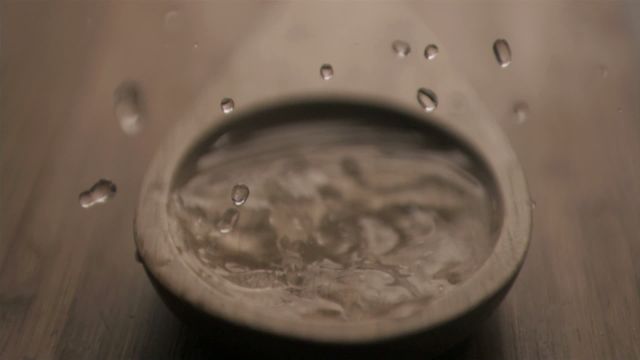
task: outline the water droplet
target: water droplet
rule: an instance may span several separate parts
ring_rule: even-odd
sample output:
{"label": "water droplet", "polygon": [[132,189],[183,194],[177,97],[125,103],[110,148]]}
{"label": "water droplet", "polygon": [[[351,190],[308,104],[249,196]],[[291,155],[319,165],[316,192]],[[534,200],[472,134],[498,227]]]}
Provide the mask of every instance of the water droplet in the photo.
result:
{"label": "water droplet", "polygon": [[494,42],[493,47],[494,54],[498,63],[502,68],[506,68],[511,64],[512,60],[512,56],[510,47],[508,43],[505,39],[499,39]]}
{"label": "water droplet", "polygon": [[431,60],[435,59],[439,52],[439,48],[435,44],[431,44],[427,46],[424,51],[424,55],[426,59]]}
{"label": "water droplet", "polygon": [[527,104],[523,102],[519,102],[514,105],[514,109],[513,109],[515,120],[517,124],[521,124],[527,121],[529,113],[529,109],[528,104]]}
{"label": "water droplet", "polygon": [[223,98],[221,101],[220,106],[223,113],[226,114],[231,113],[233,110],[234,112],[235,104],[233,100],[234,99],[229,98]]}
{"label": "water droplet", "polygon": [[607,78],[609,74],[609,70],[607,66],[601,65],[600,68],[600,73],[602,78]]}
{"label": "water droplet", "polygon": [[437,108],[438,104],[438,100],[436,94],[431,90],[424,88],[420,88],[417,93],[417,98],[418,102],[423,109],[428,112],[432,112]]}
{"label": "water droplet", "polygon": [[116,185],[112,182],[105,179],[101,179],[93,185],[89,190],[80,193],[79,198],[80,205],[84,208],[89,208],[97,204],[101,204],[106,202],[115,195],[117,190]]}
{"label": "water droplet", "polygon": [[239,218],[239,211],[235,208],[228,208],[222,215],[217,224],[217,229],[218,227],[219,232],[225,234],[231,232],[235,226]]}
{"label": "water droplet", "polygon": [[244,204],[247,200],[250,192],[249,187],[243,184],[238,184],[233,187],[231,195],[231,198],[233,202],[236,206],[240,206]]}
{"label": "water droplet", "polygon": [[117,87],[114,93],[114,111],[122,129],[126,134],[131,136],[136,134],[142,129],[142,108],[140,92],[138,85],[134,82],[130,81],[126,81]]}
{"label": "water droplet", "polygon": [[407,42],[399,40],[395,40],[392,44],[392,48],[394,52],[395,52],[397,56],[402,58],[407,56],[410,53],[411,49],[410,45]]}
{"label": "water droplet", "polygon": [[180,24],[178,11],[172,10],[166,13],[164,17],[164,25],[166,30],[172,32],[177,30]]}
{"label": "water droplet", "polygon": [[332,65],[328,64],[323,64],[320,69],[320,74],[322,79],[325,80],[329,80],[333,77],[334,73],[334,71]]}
{"label": "water droplet", "polygon": [[443,292],[444,290],[444,285],[442,284],[440,284],[437,286],[438,292]]}
{"label": "water droplet", "polygon": [[194,43],[193,46],[193,48],[197,50],[199,48],[199,44],[198,43]]}
{"label": "water droplet", "polygon": [[617,110],[618,113],[622,113],[623,111],[624,110],[620,107],[618,107]]}
{"label": "water droplet", "polygon": [[531,210],[535,210],[536,206],[536,202],[532,200],[531,200],[529,204],[531,209]]}

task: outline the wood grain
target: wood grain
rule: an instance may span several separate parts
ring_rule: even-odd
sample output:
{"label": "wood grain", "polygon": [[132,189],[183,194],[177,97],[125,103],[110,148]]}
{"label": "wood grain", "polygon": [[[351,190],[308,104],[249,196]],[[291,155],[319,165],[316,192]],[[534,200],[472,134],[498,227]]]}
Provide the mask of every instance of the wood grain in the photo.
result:
{"label": "wood grain", "polygon": [[[276,11],[281,4],[220,2],[162,3],[132,2],[74,3],[4,1],[0,9],[0,359],[139,359],[212,358],[219,345],[203,339],[176,320],[160,301],[133,255],[132,221],[141,179],[155,148],[208,81],[215,81],[217,68],[225,62],[225,53],[248,32],[259,31],[263,11]],[[476,335],[447,354],[446,359],[640,359],[640,110],[639,3],[597,2],[490,2],[470,3],[412,2],[406,5],[421,13],[440,38],[441,56],[450,56],[508,134],[523,163],[536,204],[533,241],[523,271],[504,303]],[[142,134],[127,138],[113,117],[112,90],[126,78],[140,82],[148,109]],[[479,67],[473,55],[485,53],[497,36],[509,38],[514,56],[511,68],[498,74]],[[117,182],[118,194],[110,203],[84,211],[78,204],[77,195],[103,176]],[[512,104],[526,100],[531,110],[527,122],[517,126],[513,120]],[[164,14],[170,10],[179,10],[178,30],[163,34]],[[349,8],[384,5],[351,4]]]}

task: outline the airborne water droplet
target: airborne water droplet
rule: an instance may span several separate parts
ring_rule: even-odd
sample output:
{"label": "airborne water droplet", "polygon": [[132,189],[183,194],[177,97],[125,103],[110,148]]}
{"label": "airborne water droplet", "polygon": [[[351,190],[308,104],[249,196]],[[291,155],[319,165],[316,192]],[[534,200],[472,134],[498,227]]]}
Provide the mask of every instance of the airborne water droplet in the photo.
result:
{"label": "airborne water droplet", "polygon": [[417,98],[418,102],[423,109],[427,112],[432,112],[437,108],[438,104],[438,100],[436,94],[431,90],[424,88],[420,88],[417,93]]}
{"label": "airborne water droplet", "polygon": [[180,26],[179,15],[178,11],[174,10],[171,10],[166,13],[164,17],[164,22],[165,30],[172,32],[175,32],[178,28]]}
{"label": "airborne water droplet", "polygon": [[392,48],[398,57],[405,57],[410,53],[411,49],[410,45],[406,42],[401,40],[394,40],[392,44]]}
{"label": "airborne water droplet", "polygon": [[427,46],[424,51],[424,55],[427,60],[431,60],[435,59],[439,52],[439,48],[435,44],[431,44]]}
{"label": "airborne water droplet", "polygon": [[249,187],[243,184],[238,184],[233,187],[231,195],[231,198],[234,204],[234,205],[239,206],[243,205],[247,200],[250,192]]}
{"label": "airborne water droplet", "polygon": [[328,64],[323,64],[320,69],[320,74],[322,79],[325,80],[329,80],[333,77],[334,73],[334,71],[332,65]]}
{"label": "airborne water droplet", "polygon": [[234,111],[235,105],[233,99],[229,98],[223,98],[221,101],[220,105],[221,109],[224,114],[227,114],[233,111]]}
{"label": "airborne water droplet", "polygon": [[235,226],[239,218],[239,211],[235,208],[228,208],[222,215],[217,224],[217,229],[218,227],[219,232],[225,234],[231,232]]}
{"label": "airborne water droplet", "polygon": [[135,82],[127,81],[117,87],[114,93],[114,111],[122,129],[127,135],[135,135],[142,129],[142,109],[140,91],[138,86]]}
{"label": "airborne water droplet", "polygon": [[600,68],[600,73],[602,78],[607,78],[609,74],[609,70],[607,66],[601,65]]}
{"label": "airborne water droplet", "polygon": [[527,104],[523,102],[519,102],[521,103],[516,103],[514,106],[513,113],[514,111],[515,120],[517,124],[521,124],[527,121],[529,113],[529,108]]}
{"label": "airborne water droplet", "polygon": [[493,47],[493,51],[495,56],[498,63],[502,68],[506,68],[511,64],[512,60],[512,56],[510,47],[508,43],[505,39],[499,39],[494,42]]}
{"label": "airborne water droplet", "polygon": [[117,190],[116,185],[112,182],[105,179],[101,179],[93,185],[90,189],[79,194],[79,199],[80,205],[84,208],[89,208],[97,204],[101,204],[106,202],[115,195]]}

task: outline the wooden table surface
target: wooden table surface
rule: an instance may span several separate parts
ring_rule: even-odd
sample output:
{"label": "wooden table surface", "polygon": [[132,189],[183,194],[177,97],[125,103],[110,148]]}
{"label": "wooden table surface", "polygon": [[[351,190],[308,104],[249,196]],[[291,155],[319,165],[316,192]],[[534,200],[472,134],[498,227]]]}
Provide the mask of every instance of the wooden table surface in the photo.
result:
{"label": "wooden table surface", "polygon": [[[257,2],[25,2],[1,1],[0,11],[0,359],[138,359],[213,358],[218,346],[188,330],[163,306],[133,255],[132,220],[142,176],[155,149],[204,86],[215,79],[217,69],[242,35],[259,30],[263,12],[272,11],[283,3]],[[640,359],[640,3],[588,1],[518,2],[497,1],[463,2],[416,1],[408,3],[440,37],[441,45],[507,133],[522,162],[536,203],[533,239],[524,268],[505,301],[478,333],[446,355],[450,359]],[[146,109],[144,129],[137,137],[125,136],[113,114],[113,90],[126,78],[141,83]],[[511,40],[514,61],[508,72],[498,77],[478,67],[473,54],[484,51],[501,35]],[[118,185],[118,195],[107,204],[89,209],[80,208],[77,195],[100,178],[109,178]],[[519,126],[514,120],[513,106],[525,100],[530,110],[527,121]]]}

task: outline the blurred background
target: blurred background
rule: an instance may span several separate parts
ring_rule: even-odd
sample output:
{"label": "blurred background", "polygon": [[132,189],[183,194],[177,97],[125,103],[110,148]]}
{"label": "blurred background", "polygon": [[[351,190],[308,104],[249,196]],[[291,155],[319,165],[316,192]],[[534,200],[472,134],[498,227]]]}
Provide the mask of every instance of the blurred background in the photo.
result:
{"label": "blurred background", "polygon": [[[272,55],[267,37],[257,37],[271,24],[282,21],[282,36],[277,42],[337,44],[332,52],[379,48],[367,59],[392,56],[389,39],[401,38],[413,47],[407,59],[415,76],[445,82],[436,62],[445,63],[473,92],[439,95],[441,101],[463,106],[468,96],[483,104],[509,137],[523,165],[535,203],[533,239],[524,268],[505,301],[477,334],[444,356],[461,359],[640,359],[640,32],[640,3],[632,1],[372,1],[200,1],[178,2],[124,1],[87,2],[1,1],[0,6],[0,359],[197,358],[215,356],[217,346],[187,329],[163,306],[134,256],[132,223],[142,177],[154,152],[175,123],[187,114],[209,86],[222,76],[239,45],[262,41],[254,56],[292,63],[291,74],[306,66],[304,54],[279,48]],[[128,80],[138,85],[142,127],[133,135],[124,131],[114,111],[114,91]],[[78,195],[103,177],[117,184],[117,195],[104,205],[85,209],[78,204]],[[319,31],[326,22],[326,28],[357,27],[362,23],[381,25],[368,39]],[[491,48],[498,37],[509,40],[513,62],[505,69],[499,68]],[[438,57],[428,65],[422,50],[433,41],[440,47]],[[245,77],[234,80],[250,87],[253,71],[268,71],[268,61],[263,68],[248,69]],[[296,21],[298,14],[315,14],[314,24]],[[320,59],[308,64],[309,73],[317,79]],[[220,98],[211,98],[212,117],[220,113]],[[349,65],[350,69],[366,68],[367,56]],[[423,26],[438,37],[421,40]],[[333,18],[341,12],[349,23]]]}

